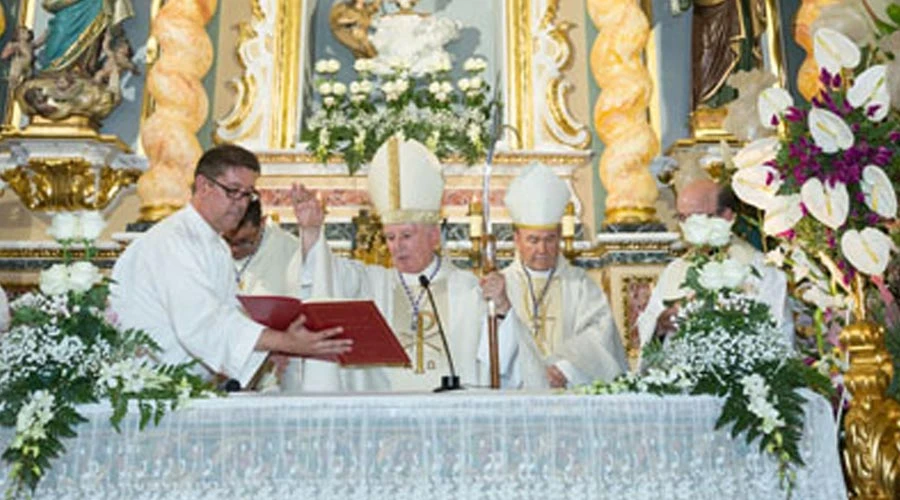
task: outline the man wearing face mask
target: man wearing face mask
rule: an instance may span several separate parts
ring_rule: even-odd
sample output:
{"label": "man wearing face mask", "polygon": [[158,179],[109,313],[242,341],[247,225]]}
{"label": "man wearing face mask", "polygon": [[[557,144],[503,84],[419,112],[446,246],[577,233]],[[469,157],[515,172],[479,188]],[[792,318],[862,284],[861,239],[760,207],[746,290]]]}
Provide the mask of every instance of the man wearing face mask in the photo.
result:
{"label": "man wearing face mask", "polygon": [[[744,264],[752,265],[758,276],[751,275],[747,282],[757,300],[768,305],[774,319],[789,341],[793,344],[794,326],[787,294],[787,279],[783,272],[766,264],[764,255],[742,239],[732,234],[728,255]],[[668,264],[661,274],[644,310],[637,320],[637,324],[642,347],[654,337],[662,339],[675,331],[674,319],[678,312],[677,305],[666,306],[666,302],[683,298],[685,293],[682,287],[689,263],[678,257]],[[722,218],[730,221],[735,218],[736,200],[730,188],[724,189],[710,179],[698,179],[684,186],[678,194],[676,208],[679,221],[698,214]]]}
{"label": "man wearing face mask", "polygon": [[570,195],[568,187],[548,167],[533,163],[510,184],[504,201],[514,224],[515,259],[503,272],[516,316],[529,327],[526,334],[520,338],[519,360],[524,386],[562,388],[588,383],[598,379],[609,381],[627,369],[626,355],[605,294],[583,270],[570,264],[560,253],[560,223]]}
{"label": "man wearing face mask", "polygon": [[[294,209],[300,231],[303,259],[295,259],[289,272],[299,272],[302,298],[372,298],[411,359],[412,368],[340,368],[334,364],[310,360],[292,361],[284,377],[284,391],[429,391],[440,385],[441,377],[449,374],[449,364],[439,334],[436,316],[442,321],[457,372],[464,386],[488,386],[490,381],[490,367],[486,335],[487,299],[493,299],[499,318],[499,336],[501,385],[506,386],[518,379],[515,365],[517,329],[525,327],[508,313],[510,308],[502,275],[493,272],[479,282],[473,273],[458,268],[439,253],[441,244],[439,224],[444,181],[439,160],[420,142],[393,137],[380,147],[372,161],[368,176],[369,196],[383,222],[386,242],[391,254],[393,269],[334,257],[321,234],[324,218],[321,206],[312,193],[301,186],[294,187]],[[427,277],[438,308],[436,315],[420,283],[420,276]]]}

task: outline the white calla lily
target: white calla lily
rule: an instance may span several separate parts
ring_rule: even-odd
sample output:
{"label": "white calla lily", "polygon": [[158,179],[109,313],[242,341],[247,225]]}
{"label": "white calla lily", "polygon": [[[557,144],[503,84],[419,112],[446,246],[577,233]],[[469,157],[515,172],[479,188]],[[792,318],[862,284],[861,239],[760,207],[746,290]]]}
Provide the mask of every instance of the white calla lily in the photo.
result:
{"label": "white calla lily", "polygon": [[800,205],[801,199],[799,194],[782,196],[775,196],[766,209],[764,220],[763,230],[766,235],[777,235],[793,228],[794,225],[802,219],[803,213]]}
{"label": "white calla lily", "polygon": [[874,105],[879,105],[878,109],[870,116],[866,116],[872,121],[881,121],[887,114],[890,108],[890,96],[887,83],[886,65],[877,65],[869,68],[858,76],[847,93],[847,101],[855,108],[861,108],[865,110]]}
{"label": "white calla lily", "polygon": [[801,189],[801,200],[813,217],[832,229],[837,229],[845,223],[849,212],[850,205],[849,195],[846,185],[842,183],[837,183],[832,187],[822,183],[819,179],[813,178],[806,181]]}
{"label": "white calla lily", "polygon": [[760,122],[764,127],[772,129],[777,128],[773,123],[773,117],[777,118],[780,122],[781,116],[785,110],[794,104],[793,99],[789,92],[782,88],[778,87],[772,87],[762,91],[759,95],[757,101],[757,106]]}
{"label": "white calla lily", "polygon": [[867,165],[862,172],[862,181],[860,185],[861,189],[865,196],[865,203],[872,211],[885,218],[895,218],[897,214],[898,203],[897,196],[889,177],[881,168],[875,165]]}
{"label": "white calla lily", "polygon": [[861,231],[849,230],[844,233],[841,239],[841,250],[846,260],[859,271],[868,275],[881,275],[887,267],[893,244],[889,236],[879,230],[872,228],[866,228]]}
{"label": "white calla lily", "polygon": [[741,149],[732,159],[732,163],[737,170],[745,168],[759,165],[768,161],[774,160],[779,149],[779,141],[777,137],[768,137],[760,139],[754,140]]}
{"label": "white calla lily", "polygon": [[[738,170],[732,177],[732,188],[736,196],[744,202],[757,208],[764,209],[770,206],[783,181],[775,168],[765,165],[758,165]],[[766,182],[771,178],[771,182]]]}
{"label": "white calla lily", "polygon": [[843,68],[854,68],[860,63],[861,55],[859,47],[847,36],[835,30],[823,27],[817,30],[813,37],[813,50],[814,58],[820,68],[825,68],[830,74],[836,74]]}
{"label": "white calla lily", "polygon": [[840,150],[846,150],[853,146],[855,139],[851,129],[841,117],[830,111],[819,108],[814,108],[809,112],[808,126],[815,143],[819,147],[826,153],[831,154],[835,153]]}

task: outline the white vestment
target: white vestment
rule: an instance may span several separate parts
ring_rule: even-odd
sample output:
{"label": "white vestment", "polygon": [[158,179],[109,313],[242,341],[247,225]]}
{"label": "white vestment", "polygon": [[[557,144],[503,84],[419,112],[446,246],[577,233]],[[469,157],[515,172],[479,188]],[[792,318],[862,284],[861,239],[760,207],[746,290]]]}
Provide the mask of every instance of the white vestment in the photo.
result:
{"label": "white vestment", "polygon": [[[553,364],[562,371],[571,386],[589,383],[597,379],[609,381],[627,369],[627,359],[606,296],[593,280],[580,268],[571,265],[560,255],[554,273],[527,271],[518,257],[502,271],[507,283],[507,293],[513,305],[514,312],[522,322],[529,326],[519,338],[519,354],[521,374],[525,387],[550,387],[545,368]],[[535,301],[539,303],[535,316]],[[551,283],[545,288],[548,277]],[[529,272],[532,283],[529,287]]]}
{"label": "white vestment", "polygon": [[196,360],[203,364],[196,370],[203,375],[224,374],[246,386],[268,354],[253,350],[263,327],[245,316],[236,298],[237,286],[231,253],[224,240],[190,204],[156,225],[128,246],[117,261],[112,272],[111,304],[123,327],[145,330],[161,348],[157,361],[164,364],[184,363]]}
{"label": "white vestment", "polygon": [[10,325],[10,311],[8,301],[5,291],[0,286],[0,332],[4,332],[8,330]]}
{"label": "white vestment", "polygon": [[250,295],[295,295],[296,281],[291,278],[287,272],[287,265],[298,251],[299,247],[299,239],[276,224],[270,223],[264,225],[262,238],[256,251],[251,255],[242,259],[233,261],[239,285],[239,293]]}
{"label": "white vestment", "polygon": [[[310,391],[429,391],[440,385],[441,377],[449,374],[449,368],[441,341],[433,321],[432,309],[418,282],[418,275],[401,275],[395,270],[334,256],[321,236],[307,257],[293,260],[291,272],[301,277],[301,298],[321,298],[372,299],[404,347],[412,363],[412,367],[339,368],[335,363],[293,358],[283,379],[283,390],[287,392]],[[456,268],[448,259],[435,258],[422,274],[430,277],[433,291],[457,373],[465,386],[488,386],[490,382],[489,358],[486,337],[486,304],[476,277],[470,272]],[[498,324],[501,382],[505,387],[518,381],[516,359],[518,329],[525,329],[524,325],[514,319],[508,318]],[[424,323],[424,343],[420,348],[416,344],[416,333],[412,328],[412,305],[403,286],[404,281],[417,304]],[[420,367],[425,373],[414,373]]]}
{"label": "white vestment", "polygon": [[[729,256],[742,263],[752,265],[761,277],[757,277],[751,274],[746,283],[754,293],[749,294],[755,299],[769,306],[772,316],[790,344],[794,343],[794,325],[787,294],[787,278],[783,272],[765,263],[765,256],[745,241],[732,236],[732,242],[728,250]],[[667,307],[664,302],[680,299],[684,297],[687,291],[680,287],[684,282],[689,263],[683,259],[677,258],[668,264],[661,274],[644,310],[638,318],[637,323],[642,347],[653,337],[659,317]]]}

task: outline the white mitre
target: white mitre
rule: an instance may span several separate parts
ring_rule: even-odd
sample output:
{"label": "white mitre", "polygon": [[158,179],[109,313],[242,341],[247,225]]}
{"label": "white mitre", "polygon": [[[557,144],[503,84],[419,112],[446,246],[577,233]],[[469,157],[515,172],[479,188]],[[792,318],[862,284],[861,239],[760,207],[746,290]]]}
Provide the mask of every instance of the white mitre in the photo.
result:
{"label": "white mitre", "polygon": [[570,193],[566,183],[562,180],[549,168],[539,163],[532,163],[514,179],[507,190],[504,201],[510,216],[516,227],[526,229],[553,229],[559,225],[564,214],[566,206],[570,199]]}
{"label": "white mitre", "polygon": [[437,157],[422,144],[413,140],[400,140],[397,136],[393,136],[380,146],[371,163],[368,176],[368,189],[371,200],[383,224],[423,223],[434,224],[439,222],[444,184],[441,164]]}

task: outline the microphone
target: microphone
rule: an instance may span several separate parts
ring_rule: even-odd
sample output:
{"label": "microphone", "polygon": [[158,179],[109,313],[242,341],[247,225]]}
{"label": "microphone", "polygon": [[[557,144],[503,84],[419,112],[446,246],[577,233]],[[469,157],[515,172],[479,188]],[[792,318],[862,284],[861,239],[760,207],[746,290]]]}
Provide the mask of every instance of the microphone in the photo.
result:
{"label": "microphone", "polygon": [[424,275],[419,275],[419,282],[426,292],[430,303],[435,315],[436,324],[446,353],[450,371],[450,376],[442,376],[441,381],[441,386],[435,389],[434,392],[441,392],[462,389],[459,376],[456,374],[452,357],[447,340],[433,295],[430,286],[430,280]]}

